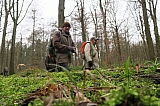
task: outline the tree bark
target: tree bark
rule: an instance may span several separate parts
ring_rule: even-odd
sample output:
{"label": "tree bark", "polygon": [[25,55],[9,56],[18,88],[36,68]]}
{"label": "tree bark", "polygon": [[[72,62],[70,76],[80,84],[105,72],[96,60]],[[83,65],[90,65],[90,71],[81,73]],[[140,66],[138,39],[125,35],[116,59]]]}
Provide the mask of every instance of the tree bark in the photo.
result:
{"label": "tree bark", "polygon": [[151,60],[155,60],[155,56],[153,43],[150,31],[150,28],[148,20],[147,12],[146,5],[146,1],[145,0],[141,0],[142,4],[143,17],[144,21],[145,29],[146,39],[148,47],[149,53],[149,59]]}
{"label": "tree bark", "polygon": [[79,13],[79,17],[81,25],[82,33],[82,41],[86,41],[86,30],[84,16],[84,0],[79,0],[81,1],[77,1],[77,5]]}
{"label": "tree bark", "polygon": [[121,50],[120,45],[119,35],[118,30],[118,26],[116,24],[115,29],[115,30],[117,42],[118,55],[118,58],[119,62],[122,62]]}
{"label": "tree bark", "polygon": [[[111,63],[110,53],[109,44],[109,40],[107,35],[106,26],[106,9],[103,9],[102,2],[103,1],[99,0],[100,6],[100,10],[102,14],[103,26],[104,40],[105,48],[106,46],[106,50],[107,64],[110,65]],[[107,5],[107,4],[106,3],[106,5]]]}
{"label": "tree bark", "polygon": [[[61,28],[63,24],[65,19],[64,14],[65,5],[64,7],[65,4],[65,0],[59,0],[58,14],[58,27]],[[53,14],[54,14],[54,13],[53,12]]]}
{"label": "tree bark", "polygon": [[149,9],[150,13],[154,26],[154,30],[156,45],[157,57],[160,57],[160,43],[159,34],[157,22],[156,9],[157,4],[158,0],[156,0],[155,6],[153,1],[155,0],[150,0],[149,3],[150,11]]}
{"label": "tree bark", "polygon": [[[4,0],[5,14],[5,20],[3,30],[2,41],[1,46],[2,44],[1,49],[0,59],[2,60],[0,60],[1,66],[1,70],[3,70],[4,65],[4,61],[5,55],[4,57],[5,47],[5,41],[7,28],[8,22],[8,18],[11,7],[8,8],[7,6],[7,2],[8,1]],[[8,67],[7,65],[6,67]]]}

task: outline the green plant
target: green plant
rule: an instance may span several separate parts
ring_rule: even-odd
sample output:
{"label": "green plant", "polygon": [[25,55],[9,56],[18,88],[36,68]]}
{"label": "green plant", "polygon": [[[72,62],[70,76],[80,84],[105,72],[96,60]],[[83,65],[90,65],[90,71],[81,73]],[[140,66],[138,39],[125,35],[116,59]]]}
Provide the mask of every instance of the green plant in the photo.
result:
{"label": "green plant", "polygon": [[143,64],[148,65],[149,65],[149,69],[153,72],[155,72],[158,67],[159,65],[160,67],[160,63],[158,62],[158,58],[160,57],[157,57],[154,62],[152,61],[148,61]]}
{"label": "green plant", "polygon": [[[69,88],[66,93],[62,88],[62,92],[64,95],[62,101],[60,98],[60,102],[53,102],[52,105],[57,106],[77,106],[78,101],[77,103],[75,100],[76,97],[75,92],[75,88],[72,84],[77,86],[78,90],[78,91],[82,91],[82,92],[85,96],[86,97],[93,102],[100,103],[99,106],[123,106],[127,103],[131,103],[126,106],[137,106],[138,103],[145,104],[147,104],[142,106],[160,106],[160,98],[159,94],[160,90],[160,86],[156,84],[152,84],[154,83],[149,79],[141,78],[137,76],[132,75],[132,71],[129,66],[130,66],[130,59],[129,57],[127,61],[126,59],[125,69],[120,67],[118,68],[120,69],[115,68],[111,70],[105,69],[93,70],[91,71],[92,75],[94,75],[99,86],[93,86],[94,82],[89,73],[86,77],[85,89],[81,89],[83,88],[83,71],[69,71],[65,70],[62,72],[51,72],[40,70],[35,69],[28,75],[26,75],[27,71],[25,71],[6,77],[0,77],[0,106],[18,106],[18,104],[27,99],[28,95],[32,94],[33,92],[38,91],[45,87],[49,83],[51,83],[57,85],[62,85],[63,84]],[[43,104],[43,99],[47,96],[42,96],[38,98],[29,102],[29,106],[42,106]],[[103,97],[103,101],[101,101],[102,99],[101,98]],[[29,70],[28,73],[30,72]]]}
{"label": "green plant", "polygon": [[129,86],[130,77],[129,68],[130,62],[130,58],[129,56],[125,64],[125,76],[126,76],[128,80],[128,84],[127,85]]}

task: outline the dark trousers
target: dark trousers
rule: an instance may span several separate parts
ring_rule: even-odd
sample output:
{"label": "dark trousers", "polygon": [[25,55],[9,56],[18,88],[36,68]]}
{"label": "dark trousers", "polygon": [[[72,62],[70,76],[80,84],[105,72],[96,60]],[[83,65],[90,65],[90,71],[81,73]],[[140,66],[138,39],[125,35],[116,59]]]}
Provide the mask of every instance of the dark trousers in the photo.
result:
{"label": "dark trousers", "polygon": [[[63,62],[65,63],[59,63],[57,64],[65,68],[69,71],[70,71],[69,67],[67,62]],[[61,71],[63,71],[62,68],[58,68],[59,73]]]}
{"label": "dark trousers", "polygon": [[8,76],[8,71],[4,71],[4,76]]}

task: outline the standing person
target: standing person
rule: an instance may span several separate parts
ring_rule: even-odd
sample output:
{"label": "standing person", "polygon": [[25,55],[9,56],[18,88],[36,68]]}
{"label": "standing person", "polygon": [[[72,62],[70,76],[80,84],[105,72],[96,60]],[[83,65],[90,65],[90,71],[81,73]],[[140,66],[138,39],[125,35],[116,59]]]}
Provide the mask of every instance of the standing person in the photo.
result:
{"label": "standing person", "polygon": [[4,76],[8,76],[9,71],[7,66],[6,68],[5,66],[4,71]]}
{"label": "standing person", "polygon": [[99,68],[99,63],[98,65],[99,62],[98,53],[96,45],[98,39],[94,37],[91,37],[90,39],[90,43],[88,43],[86,44],[84,49],[85,57],[85,69],[90,69],[88,70],[95,69]]}
{"label": "standing person", "polygon": [[[71,55],[72,53],[76,53],[76,49],[73,41],[71,37],[70,30],[71,27],[69,22],[64,22],[63,27],[58,30],[60,31],[56,31],[54,35],[53,34],[52,42],[53,46],[56,50],[56,61],[57,65],[58,65],[62,66],[68,70],[70,70],[69,67],[69,63],[71,63]],[[60,69],[59,67],[59,71],[62,71],[61,67]]]}

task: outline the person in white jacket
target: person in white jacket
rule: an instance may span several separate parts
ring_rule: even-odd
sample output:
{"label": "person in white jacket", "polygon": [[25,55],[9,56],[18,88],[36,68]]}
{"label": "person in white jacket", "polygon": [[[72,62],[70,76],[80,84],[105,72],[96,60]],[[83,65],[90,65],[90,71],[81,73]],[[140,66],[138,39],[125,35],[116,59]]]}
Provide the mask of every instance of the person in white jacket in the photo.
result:
{"label": "person in white jacket", "polygon": [[96,46],[97,42],[97,40],[100,40],[98,38],[92,37],[90,39],[90,43],[88,43],[86,44],[84,49],[85,57],[85,69],[89,69],[90,70],[99,68],[99,62],[98,51]]}

